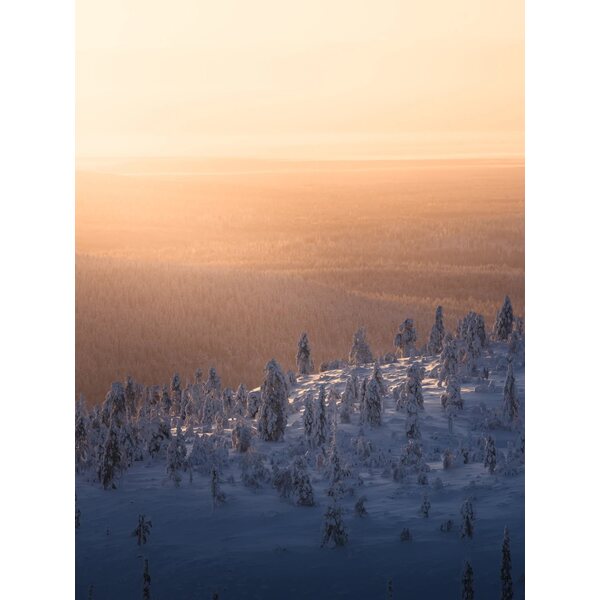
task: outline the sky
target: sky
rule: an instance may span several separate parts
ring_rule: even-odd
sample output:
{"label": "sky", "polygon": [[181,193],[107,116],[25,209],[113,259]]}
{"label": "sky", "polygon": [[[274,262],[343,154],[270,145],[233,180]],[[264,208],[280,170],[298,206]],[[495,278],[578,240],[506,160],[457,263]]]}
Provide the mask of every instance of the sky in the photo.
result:
{"label": "sky", "polygon": [[285,0],[76,0],[76,147],[78,157],[176,156],[181,157],[243,157],[296,159],[395,158],[523,156],[524,146],[524,0],[305,0],[301,2]]}

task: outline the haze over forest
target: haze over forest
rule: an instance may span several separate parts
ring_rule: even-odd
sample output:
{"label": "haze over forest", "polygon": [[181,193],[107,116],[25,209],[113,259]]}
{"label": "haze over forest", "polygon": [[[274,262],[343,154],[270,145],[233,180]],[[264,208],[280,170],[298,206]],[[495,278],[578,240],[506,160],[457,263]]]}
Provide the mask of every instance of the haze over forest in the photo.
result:
{"label": "haze over forest", "polygon": [[175,370],[190,381],[196,368],[216,367],[226,386],[260,385],[264,364],[273,356],[286,368],[293,368],[297,338],[307,330],[316,362],[347,357],[354,330],[364,324],[373,350],[379,355],[393,350],[393,335],[406,316],[415,318],[420,343],[425,343],[438,304],[443,305],[448,328],[471,309],[483,314],[489,327],[506,293],[511,296],[516,314],[524,314],[524,166],[521,160],[339,161],[278,161],[167,159],[121,159],[79,163],[77,175],[76,242],[76,388],[92,405],[102,400],[112,381],[130,375],[145,385],[167,383]]}

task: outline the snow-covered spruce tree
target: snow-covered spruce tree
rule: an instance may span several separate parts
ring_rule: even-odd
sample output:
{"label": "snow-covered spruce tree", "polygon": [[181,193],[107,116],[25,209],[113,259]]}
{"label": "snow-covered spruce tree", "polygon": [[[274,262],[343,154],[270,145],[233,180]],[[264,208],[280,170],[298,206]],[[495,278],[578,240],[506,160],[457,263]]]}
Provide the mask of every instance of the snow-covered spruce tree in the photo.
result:
{"label": "snow-covered spruce tree", "polygon": [[165,384],[162,389],[161,402],[161,406],[162,410],[165,415],[169,415],[171,411],[172,401],[171,403],[171,398],[169,394],[168,386]]}
{"label": "snow-covered spruce tree", "polygon": [[524,366],[525,358],[525,344],[523,336],[515,329],[509,336],[508,345],[508,359],[521,366]]}
{"label": "snow-covered spruce tree", "polygon": [[131,376],[127,374],[124,391],[125,395],[126,407],[127,412],[131,419],[136,413],[136,394],[135,383]]}
{"label": "snow-covered spruce tree", "polygon": [[473,569],[470,563],[466,560],[464,567],[462,577],[462,600],[474,600],[474,580]]}
{"label": "snow-covered spruce tree", "polygon": [[352,347],[349,356],[349,363],[352,365],[360,365],[374,362],[374,359],[372,353],[366,338],[366,331],[362,326],[354,333]]}
{"label": "snow-covered spruce tree", "polygon": [[489,434],[486,439],[485,449],[484,468],[488,469],[489,473],[493,474],[496,468],[497,461],[496,448],[494,438]]}
{"label": "snow-covered spruce tree", "polygon": [[379,362],[375,362],[373,371],[372,378],[376,381],[379,388],[380,394],[382,398],[387,394],[387,388],[381,369]]}
{"label": "snow-covered spruce tree", "polygon": [[354,508],[354,512],[356,516],[361,517],[361,518],[367,516],[367,511],[365,505],[366,500],[367,500],[366,496],[361,496],[357,501],[355,504]]}
{"label": "snow-covered spruce tree", "polygon": [[287,421],[288,388],[285,380],[285,376],[277,362],[273,359],[267,363],[265,370],[265,376],[261,390],[261,398],[260,407],[258,415],[258,433],[262,440],[269,441],[278,441],[283,438]]}
{"label": "snow-covered spruce tree", "polygon": [[341,423],[350,423],[350,419],[354,404],[357,400],[357,396],[356,392],[358,385],[356,377],[354,374],[346,380],[346,384],[341,396],[340,419]]}
{"label": "snow-covered spruce tree", "polygon": [[103,422],[107,427],[112,421],[112,425],[117,428],[123,427],[127,421],[127,415],[125,393],[123,386],[120,382],[113,382],[110,390],[106,395],[102,410],[102,418]]}
{"label": "snow-covered spruce tree", "polygon": [[221,381],[219,377],[215,368],[211,367],[209,370],[209,375],[207,380],[205,384],[205,389],[206,393],[211,395],[215,398],[219,398],[221,395]]}
{"label": "snow-covered spruce tree", "polygon": [[252,439],[252,430],[242,419],[238,419],[232,431],[232,443],[233,447],[237,452],[244,453],[248,451],[250,447]]}
{"label": "snow-covered spruce tree", "polygon": [[455,340],[451,333],[447,333],[444,339],[442,350],[440,357],[440,362],[439,383],[446,383],[450,377],[458,375],[458,352]]}
{"label": "snow-covered spruce tree", "polygon": [[119,443],[119,438],[118,431],[112,421],[111,421],[106,442],[100,454],[100,458],[98,470],[98,478],[104,489],[116,488],[115,480],[122,471],[124,467],[124,458],[122,450]]}
{"label": "snow-covered spruce tree", "polygon": [[311,391],[309,391],[304,398],[304,409],[303,420],[305,436],[309,446],[312,447],[314,442],[314,433],[315,425],[314,406],[313,395]]}
{"label": "snow-covered spruce tree", "polygon": [[369,376],[365,376],[367,377],[362,378],[360,383],[359,390],[358,398],[359,404],[359,414],[360,412],[359,421],[360,425],[365,425],[366,413],[365,403],[367,392],[367,388],[369,380]]}
{"label": "snow-covered spruce tree", "polygon": [[429,517],[429,513],[431,506],[431,504],[427,495],[428,494],[424,494],[422,502],[420,509],[420,513],[424,516],[423,517],[427,518]]}
{"label": "snow-covered spruce tree", "polygon": [[371,377],[368,381],[364,399],[364,422],[369,425],[376,427],[381,425],[382,419],[383,401],[378,383],[375,378]]}
{"label": "snow-covered spruce tree", "polygon": [[181,426],[178,422],[176,433],[169,444],[167,454],[167,473],[169,477],[174,483],[177,488],[180,484],[181,480],[181,472],[184,468],[186,464],[186,458],[187,450],[185,445],[184,438],[181,428]]}
{"label": "snow-covered spruce tree", "polygon": [[408,318],[399,326],[399,330],[394,339],[394,345],[397,349],[398,354],[402,357],[410,357],[416,355],[416,343],[417,339],[416,328],[415,330],[413,319]]}
{"label": "snow-covered spruce tree", "polygon": [[502,589],[501,596],[501,600],[513,600],[513,585],[511,572],[512,568],[509,531],[505,526],[502,548],[501,575],[501,583]]}
{"label": "snow-covered spruce tree", "polygon": [[442,407],[447,411],[451,406],[453,415],[455,414],[456,410],[463,410],[464,402],[461,395],[461,386],[457,377],[453,376],[448,379],[446,391],[440,395]]}
{"label": "snow-covered spruce tree", "polygon": [[171,383],[171,390],[172,410],[175,416],[180,416],[182,407],[181,404],[182,396],[181,381],[179,373],[175,373],[172,378]]}
{"label": "snow-covered spruce tree", "polygon": [[225,503],[226,498],[224,493],[220,490],[220,482],[219,473],[217,467],[213,466],[211,470],[211,493],[213,504],[213,509]]}
{"label": "snow-covered spruce tree", "polygon": [[502,306],[497,314],[493,332],[496,339],[504,341],[508,340],[510,333],[512,332],[514,319],[512,305],[509,297],[506,295]]}
{"label": "snow-covered spruce tree", "polygon": [[144,559],[143,585],[143,594],[142,596],[143,600],[151,600],[151,590],[150,586],[151,582],[151,578],[149,572],[148,559]]}
{"label": "snow-covered spruce tree", "polygon": [[441,352],[445,333],[443,318],[443,310],[442,306],[438,306],[436,310],[434,324],[430,333],[427,350],[430,355],[436,355]]}
{"label": "snow-covered spruce tree", "polygon": [[403,383],[396,409],[399,410],[402,408],[406,407],[409,401],[413,400],[421,410],[424,409],[424,401],[422,387],[423,372],[420,366],[413,364],[407,370],[407,375]]}
{"label": "snow-covered spruce tree", "polygon": [[408,400],[406,406],[406,413],[407,413],[405,429],[407,438],[410,440],[417,440],[421,438],[418,414],[419,408],[415,397],[411,395]]}
{"label": "snow-covered spruce tree", "polygon": [[247,398],[247,407],[246,416],[251,419],[253,419],[257,416],[260,406],[260,391],[249,391]]}
{"label": "snow-covered spruce tree", "polygon": [[222,411],[225,418],[230,418],[233,414],[235,401],[234,400],[234,391],[228,387],[223,390],[221,399],[222,403]]}
{"label": "snow-covered spruce tree", "polygon": [[132,537],[136,537],[138,547],[146,544],[148,540],[152,526],[152,522],[150,520],[146,520],[145,515],[138,515],[138,524],[132,533]]}
{"label": "snow-covered spruce tree", "polygon": [[319,387],[319,393],[316,401],[314,405],[314,423],[313,430],[312,447],[317,448],[321,447],[327,440],[329,433],[326,404],[325,402],[326,396],[325,387],[322,383]]}
{"label": "snow-covered spruce tree", "polygon": [[321,548],[332,543],[335,547],[347,545],[348,537],[342,517],[342,513],[341,508],[333,497],[328,506],[324,518],[323,534]]}
{"label": "snow-covered spruce tree", "polygon": [[198,385],[198,386],[202,385],[202,377],[203,373],[201,368],[197,368],[194,373],[194,385]]}
{"label": "snow-covered spruce tree", "polygon": [[247,411],[247,405],[248,393],[245,386],[242,382],[238,387],[235,394],[234,403],[234,414],[237,416],[245,416]]}
{"label": "snow-covered spruce tree", "polygon": [[508,361],[508,365],[507,374],[503,394],[503,414],[507,423],[511,424],[518,421],[519,413],[519,402],[518,393],[515,380],[512,361]]}
{"label": "snow-covered spruce tree", "polygon": [[467,538],[471,539],[473,537],[474,529],[474,513],[471,501],[469,498],[465,499],[461,508],[461,515],[463,520],[461,530],[461,538]]}
{"label": "snow-covered spruce tree", "polygon": [[83,471],[88,465],[89,452],[88,423],[88,418],[84,400],[82,395],[76,403],[75,418],[75,459],[77,472]]}
{"label": "snow-covered spruce tree", "polygon": [[314,500],[313,489],[311,484],[309,475],[307,470],[306,463],[302,457],[297,457],[294,461],[292,469],[292,479],[293,493],[297,504],[301,506],[314,506]]}
{"label": "snow-covered spruce tree", "polygon": [[296,358],[297,371],[301,375],[307,375],[314,372],[314,365],[311,356],[311,352],[309,343],[307,333],[303,332],[299,340]]}

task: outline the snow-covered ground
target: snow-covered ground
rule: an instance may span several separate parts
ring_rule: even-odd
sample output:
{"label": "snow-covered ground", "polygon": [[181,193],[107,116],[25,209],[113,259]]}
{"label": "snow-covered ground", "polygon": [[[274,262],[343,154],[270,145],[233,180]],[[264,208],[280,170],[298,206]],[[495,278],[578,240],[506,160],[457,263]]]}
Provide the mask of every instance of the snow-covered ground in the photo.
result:
{"label": "snow-covered ground", "polygon": [[[348,545],[337,548],[321,547],[323,516],[329,502],[327,470],[308,459],[316,506],[306,507],[281,498],[271,482],[252,490],[241,481],[242,454],[230,449],[228,465],[220,471],[226,503],[213,509],[210,476],[194,473],[192,482],[184,472],[180,488],[166,477],[165,460],[135,462],[119,480],[117,489],[106,490],[86,476],[77,475],[76,490],[82,525],[76,530],[76,598],[87,598],[92,584],[94,599],[120,600],[142,597],[143,558],[148,558],[152,599],[210,599],[217,592],[219,600],[237,599],[386,598],[388,581],[392,580],[393,598],[460,599],[462,571],[465,559],[473,565],[476,599],[499,598],[501,553],[504,526],[508,526],[511,538],[512,574],[516,599],[524,598],[524,468],[506,475],[502,464],[509,445],[520,446],[520,431],[494,426],[490,415],[501,407],[506,370],[494,370],[499,357],[506,354],[506,344],[495,343],[487,350],[481,364],[490,367],[490,379],[496,381],[496,392],[475,392],[476,381],[462,383],[461,391],[465,406],[455,419],[452,434],[439,399],[444,390],[430,374],[440,357],[402,359],[380,367],[387,387],[381,427],[363,426],[364,434],[373,444],[372,467],[356,460],[352,445],[360,430],[358,411],[351,415],[351,424],[337,424],[337,442],[342,461],[352,469],[355,491],[339,499],[348,536]],[[408,366],[416,362],[424,367],[424,409],[419,415],[424,458],[430,469],[425,485],[413,474],[398,482],[391,472],[407,442],[405,431],[406,411],[397,411],[392,389],[404,381]],[[254,437],[251,451],[264,454],[266,468],[280,457],[292,457],[304,440],[303,397],[311,390],[317,396],[319,384],[334,386],[341,395],[351,372],[361,378],[372,373],[373,364],[301,376],[290,391],[290,412],[283,442],[266,442]],[[460,447],[477,448],[477,440],[488,433],[494,437],[499,457],[495,474],[490,474],[480,459],[464,464]],[[461,505],[466,498],[472,499],[475,515],[473,539],[461,539]],[[144,514],[153,524],[147,545],[138,546],[132,534],[139,514]],[[519,393],[521,419],[525,412],[523,367],[514,370]],[[442,452],[449,447],[454,456],[452,467],[443,469]],[[354,504],[364,494],[367,516],[356,516]],[[432,505],[427,519],[419,510],[425,493]],[[401,542],[400,532],[408,527],[413,539]],[[441,524],[451,519],[455,524],[449,532],[441,531]]]}

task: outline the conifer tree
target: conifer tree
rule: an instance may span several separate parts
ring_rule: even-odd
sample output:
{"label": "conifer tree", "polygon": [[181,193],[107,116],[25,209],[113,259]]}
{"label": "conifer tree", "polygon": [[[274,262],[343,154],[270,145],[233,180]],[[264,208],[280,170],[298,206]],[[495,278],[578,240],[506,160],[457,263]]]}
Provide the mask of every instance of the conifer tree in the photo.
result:
{"label": "conifer tree", "polygon": [[76,468],[78,472],[86,468],[88,464],[89,453],[88,418],[83,398],[82,396],[76,403],[75,420],[75,454]]}
{"label": "conifer tree", "polygon": [[497,462],[496,448],[494,438],[489,434],[486,439],[484,465],[484,467],[488,469],[490,474],[493,474],[495,470]]}
{"label": "conifer tree", "polygon": [[422,388],[422,383],[423,373],[421,367],[413,363],[407,370],[406,378],[403,383],[396,409],[398,410],[407,405],[409,401],[413,400],[420,409],[424,409],[424,400]]}
{"label": "conifer tree", "polygon": [[266,441],[279,441],[283,438],[287,421],[288,390],[284,375],[280,367],[276,361],[273,359],[267,363],[265,370],[265,376],[261,390],[261,396],[260,407],[258,417],[258,430],[260,438]]}
{"label": "conifer tree", "polygon": [[406,411],[407,415],[405,427],[406,435],[409,440],[417,440],[421,438],[418,414],[419,407],[415,398],[411,394],[406,405]]}
{"label": "conifer tree", "polygon": [[515,380],[512,361],[509,360],[506,379],[503,392],[503,411],[506,421],[510,423],[514,423],[518,420],[519,414],[519,404],[518,393]]}
{"label": "conifer tree", "polygon": [[314,365],[311,356],[311,352],[309,343],[307,333],[303,332],[299,340],[296,358],[297,371],[301,375],[307,375],[314,372]]}
{"label": "conifer tree", "polygon": [[172,404],[167,385],[163,385],[162,391],[161,402],[161,406],[164,414],[169,416]]}
{"label": "conifer tree", "polygon": [[119,438],[117,430],[111,421],[106,441],[102,451],[98,471],[98,478],[104,489],[116,488],[115,481],[116,477],[120,474],[124,466],[124,458],[122,450],[119,443]]}
{"label": "conifer tree", "polygon": [[394,339],[394,345],[396,346],[398,354],[402,357],[410,357],[416,355],[416,343],[417,339],[416,328],[415,330],[413,319],[408,318],[399,326],[399,330]]}
{"label": "conifer tree", "polygon": [[431,507],[431,504],[427,495],[426,493],[423,497],[423,498],[420,510],[421,514],[426,518],[430,517],[429,516],[429,512]]}
{"label": "conifer tree", "polygon": [[445,332],[443,318],[443,311],[442,306],[438,306],[435,315],[435,321],[430,334],[427,348],[429,354],[434,355],[441,353]]}
{"label": "conifer tree", "polygon": [[380,364],[376,361],[374,364],[374,367],[372,377],[376,382],[378,386],[380,394],[382,398],[387,394],[387,387],[382,373]]}
{"label": "conifer tree", "polygon": [[179,373],[175,373],[172,378],[171,383],[171,391],[172,409],[176,417],[181,414],[182,404],[182,396],[181,381]]}
{"label": "conifer tree", "polygon": [[361,365],[374,362],[373,356],[366,338],[366,333],[365,329],[361,327],[354,333],[352,347],[349,356],[349,363],[352,365]]}
{"label": "conifer tree", "polygon": [[221,380],[214,366],[209,369],[209,375],[207,380],[205,384],[205,389],[206,393],[211,395],[215,398],[219,398],[221,395]]}
{"label": "conifer tree", "polygon": [[225,503],[226,498],[225,493],[221,491],[220,486],[219,472],[216,466],[213,466],[211,470],[211,494],[213,502],[213,509]]}
{"label": "conifer tree", "polygon": [[167,473],[169,477],[174,483],[177,488],[181,482],[181,472],[184,468],[186,464],[186,456],[187,450],[185,445],[184,438],[181,428],[181,426],[178,422],[176,434],[171,440],[167,452]]}
{"label": "conifer tree", "polygon": [[458,375],[458,352],[455,340],[451,333],[448,332],[444,339],[442,350],[440,357],[440,364],[439,383],[446,383],[450,377]]}
{"label": "conifer tree", "polygon": [[138,524],[131,536],[136,537],[138,547],[146,544],[148,540],[152,526],[152,522],[150,520],[146,520],[145,515],[138,515]]}
{"label": "conifer tree", "polygon": [[474,529],[474,514],[472,505],[471,501],[468,497],[463,503],[461,510],[461,514],[463,521],[461,531],[461,538],[467,538],[471,539],[473,537]]}
{"label": "conifer tree", "polygon": [[364,422],[372,426],[380,426],[382,422],[383,401],[378,383],[375,378],[371,377],[368,381],[365,394],[364,403]]}
{"label": "conifer tree", "polygon": [[457,410],[463,410],[464,403],[461,394],[461,386],[457,377],[453,376],[448,379],[446,391],[442,393],[440,397],[442,406],[444,409],[452,411],[453,416],[455,415]]}
{"label": "conifer tree", "polygon": [[356,402],[356,391],[357,385],[356,376],[353,375],[346,380],[345,388],[342,394],[341,401],[340,419],[341,423],[350,423],[350,419],[354,403]]}
{"label": "conifer tree", "polygon": [[232,431],[232,444],[234,449],[240,453],[244,453],[248,451],[251,445],[252,435],[251,428],[242,421],[238,419]]}
{"label": "conifer tree", "polygon": [[512,332],[514,319],[512,305],[509,297],[507,295],[500,310],[498,311],[494,327],[494,335],[496,339],[504,341],[508,340],[510,333]]}
{"label": "conifer tree", "polygon": [[327,508],[324,518],[323,536],[321,546],[321,548],[333,542],[334,547],[343,546],[348,542],[348,537],[342,517],[342,512],[334,497],[333,497]]}
{"label": "conifer tree", "polygon": [[125,393],[123,386],[120,382],[113,382],[110,390],[106,396],[102,411],[102,417],[104,424],[108,426],[111,421],[114,427],[119,428],[123,427],[127,421],[127,415]]}
{"label": "conifer tree", "polygon": [[513,600],[513,586],[511,568],[512,570],[509,532],[507,527],[505,527],[502,548],[501,577],[502,592],[501,593],[501,600]]}
{"label": "conifer tree", "polygon": [[292,483],[297,504],[301,506],[314,506],[314,501],[313,490],[307,470],[305,460],[301,457],[297,457],[294,462],[292,470]]}
{"label": "conifer tree", "polygon": [[312,392],[309,391],[304,398],[304,409],[303,420],[305,436],[309,446],[313,447],[314,441],[315,417],[314,415],[313,398]]}
{"label": "conifer tree", "polygon": [[328,430],[327,413],[325,401],[326,394],[325,391],[325,387],[322,383],[319,387],[319,393],[314,406],[314,416],[313,439],[313,447],[318,448],[322,446],[327,441],[328,435]]}
{"label": "conifer tree", "polygon": [[247,411],[247,405],[248,393],[245,386],[242,382],[238,387],[235,394],[234,403],[234,412],[236,416],[244,416]]}
{"label": "conifer tree", "polygon": [[474,586],[473,569],[470,563],[466,560],[464,567],[462,577],[462,600],[474,600]]}
{"label": "conifer tree", "polygon": [[130,375],[127,375],[126,379],[124,393],[125,393],[126,409],[131,419],[136,413],[136,398],[135,383]]}
{"label": "conifer tree", "polygon": [[142,596],[143,600],[151,600],[151,594],[150,589],[151,579],[149,571],[148,559],[144,559],[143,585],[143,594]]}

